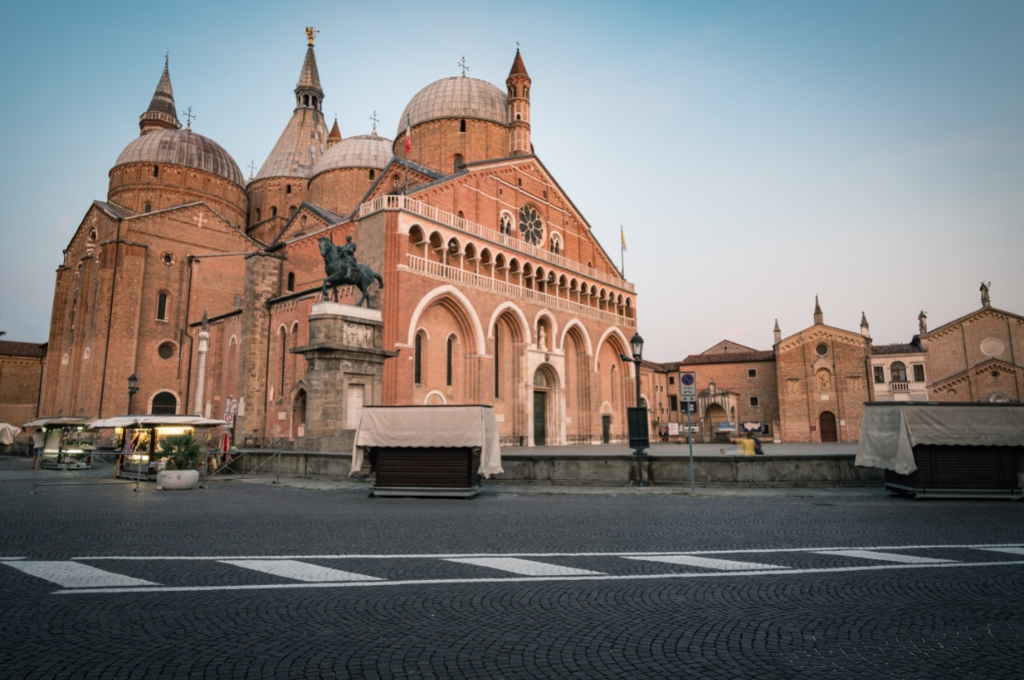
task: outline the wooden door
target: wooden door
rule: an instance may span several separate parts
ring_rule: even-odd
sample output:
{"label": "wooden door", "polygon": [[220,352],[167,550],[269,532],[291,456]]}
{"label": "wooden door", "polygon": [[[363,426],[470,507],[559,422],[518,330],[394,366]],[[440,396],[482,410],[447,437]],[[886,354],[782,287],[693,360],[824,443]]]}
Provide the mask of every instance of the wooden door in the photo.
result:
{"label": "wooden door", "polygon": [[821,413],[820,418],[820,433],[822,442],[837,442],[838,440],[835,414],[826,411]]}
{"label": "wooden door", "polygon": [[546,392],[538,391],[534,391],[534,446],[544,446],[546,443]]}
{"label": "wooden door", "polygon": [[603,443],[610,443],[611,421],[611,415],[602,415],[602,439]]}

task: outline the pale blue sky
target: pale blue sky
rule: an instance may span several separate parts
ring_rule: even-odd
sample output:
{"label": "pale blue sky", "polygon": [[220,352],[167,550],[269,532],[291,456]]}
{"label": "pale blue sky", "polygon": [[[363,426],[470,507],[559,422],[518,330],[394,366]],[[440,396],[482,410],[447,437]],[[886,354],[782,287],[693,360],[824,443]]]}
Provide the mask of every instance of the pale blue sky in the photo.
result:
{"label": "pale blue sky", "polygon": [[502,86],[519,40],[531,78],[535,150],[592,225],[593,232],[617,261],[619,223],[627,233],[626,275],[638,288],[640,325],[650,359],[668,361],[703,350],[723,338],[768,350],[776,316],[785,336],[811,324],[814,295],[819,294],[827,323],[854,330],[866,311],[876,343],[907,342],[916,331],[918,310],[927,309],[932,327],[979,307],[978,281],[991,279],[993,305],[1024,314],[1024,2],[974,2],[364,3],[313,2],[5,3],[0,12],[0,191],[4,262],[0,272],[0,327],[7,339],[42,342],[47,338],[55,271],[65,245],[93,199],[105,199],[108,171],[122,148],[138,135],[137,119],[149,102],[168,48],[176,103],[197,113],[194,129],[224,145],[242,168],[264,160],[289,117],[309,23],[320,29],[317,54],[329,119],[336,111],[344,136],[366,133],[375,108],[390,138],[407,99],[431,81],[458,73],[455,64],[464,53],[473,75]]}

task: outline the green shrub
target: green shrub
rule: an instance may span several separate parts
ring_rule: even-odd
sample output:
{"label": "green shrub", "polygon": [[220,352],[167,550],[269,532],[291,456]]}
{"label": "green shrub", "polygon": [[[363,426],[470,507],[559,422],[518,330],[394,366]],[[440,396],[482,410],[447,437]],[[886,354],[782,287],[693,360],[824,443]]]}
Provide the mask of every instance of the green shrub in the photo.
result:
{"label": "green shrub", "polygon": [[188,434],[167,436],[160,441],[157,459],[166,458],[168,462],[167,469],[183,470],[196,469],[201,453],[200,446],[193,436]]}

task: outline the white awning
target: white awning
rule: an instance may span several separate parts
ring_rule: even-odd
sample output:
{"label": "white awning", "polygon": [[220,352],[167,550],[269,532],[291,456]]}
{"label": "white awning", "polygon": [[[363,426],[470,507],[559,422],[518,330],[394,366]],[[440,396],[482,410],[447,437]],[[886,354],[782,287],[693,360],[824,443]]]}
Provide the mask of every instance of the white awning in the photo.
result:
{"label": "white awning", "polygon": [[84,426],[88,426],[95,418],[88,417],[59,416],[55,417],[50,417],[38,418],[28,422],[23,425],[24,428],[41,427]]}
{"label": "white awning", "polygon": [[0,422],[0,444],[9,445],[13,443],[15,438],[19,435],[22,429],[4,422]]}
{"label": "white awning", "polygon": [[497,424],[493,408],[485,406],[409,406],[405,407],[365,407],[354,439],[352,466],[350,476],[358,472],[362,465],[365,447],[477,447],[481,449],[479,473],[485,477],[503,472]]}
{"label": "white awning", "polygon": [[855,462],[857,466],[887,469],[903,475],[910,474],[917,470],[912,447],[919,445],[1002,446],[1024,446],[1024,406],[988,404],[886,404],[870,404],[865,408]]}
{"label": "white awning", "polygon": [[222,420],[216,420],[190,415],[134,415],[130,416],[121,416],[93,421],[89,425],[89,429],[115,428],[177,426],[215,426],[227,424]]}

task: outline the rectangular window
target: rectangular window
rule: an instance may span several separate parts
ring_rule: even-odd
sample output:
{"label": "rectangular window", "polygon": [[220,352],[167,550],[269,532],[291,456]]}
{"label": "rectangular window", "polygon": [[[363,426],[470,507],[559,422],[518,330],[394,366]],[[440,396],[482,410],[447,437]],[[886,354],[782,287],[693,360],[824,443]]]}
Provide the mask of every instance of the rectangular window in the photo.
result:
{"label": "rectangular window", "polygon": [[496,324],[494,328],[494,395],[495,399],[500,398],[500,383],[499,379],[500,373],[499,359],[500,355],[499,340],[499,326]]}
{"label": "rectangular window", "polygon": [[167,295],[161,292],[158,296],[158,301],[157,320],[166,320]]}
{"label": "rectangular window", "polygon": [[751,396],[749,399],[751,408],[752,407],[758,407],[759,405],[759,398],[756,396]]}
{"label": "rectangular window", "polygon": [[875,384],[885,384],[884,367],[880,366],[873,367],[874,379]]}
{"label": "rectangular window", "polygon": [[677,395],[669,395],[670,403],[670,410],[675,412],[678,408],[677,401]]}
{"label": "rectangular window", "polygon": [[748,369],[748,378],[755,378],[757,377],[757,373],[756,369]]}
{"label": "rectangular window", "polygon": [[925,378],[924,365],[920,364],[914,364],[913,367],[913,374],[915,382],[925,382]]}
{"label": "rectangular window", "polygon": [[670,386],[675,384],[674,380],[674,376],[669,376],[668,381]]}
{"label": "rectangular window", "polygon": [[450,336],[447,341],[446,373],[446,386],[452,386],[452,370],[453,366],[452,362],[453,352],[453,342]]}

